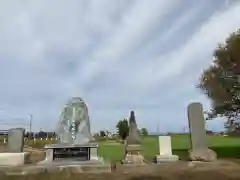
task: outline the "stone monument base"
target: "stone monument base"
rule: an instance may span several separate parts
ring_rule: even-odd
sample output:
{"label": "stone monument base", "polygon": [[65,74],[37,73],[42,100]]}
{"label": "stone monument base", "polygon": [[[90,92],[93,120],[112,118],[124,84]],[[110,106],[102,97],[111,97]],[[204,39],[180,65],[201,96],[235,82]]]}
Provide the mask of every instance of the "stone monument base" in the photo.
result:
{"label": "stone monument base", "polygon": [[216,160],[217,159],[217,155],[213,150],[206,148],[206,149],[190,150],[189,153],[189,159],[192,161],[196,161],[211,162]]}
{"label": "stone monument base", "polygon": [[174,162],[179,160],[179,157],[176,155],[156,155],[155,158],[155,162],[158,164],[166,162]]}
{"label": "stone monument base", "polygon": [[87,144],[55,144],[47,145],[45,146],[46,152],[46,156],[45,160],[38,163],[37,166],[44,168],[50,168],[57,169],[74,167],[74,169],[80,172],[92,172],[96,170],[98,170],[98,172],[111,172],[111,164],[108,162],[103,160],[103,158],[99,157],[98,156],[98,144],[89,143]]}
{"label": "stone monument base", "polygon": [[25,164],[29,162],[29,157],[30,153],[28,152],[21,152],[19,153],[0,153],[0,166],[20,166]]}
{"label": "stone monument base", "polygon": [[141,149],[140,145],[127,145],[125,151],[126,151],[125,154],[125,159],[121,162],[124,164],[144,164],[144,158],[140,153]]}
{"label": "stone monument base", "polygon": [[43,161],[37,164],[37,165],[35,168],[45,169],[55,171],[61,171],[65,169],[70,169],[79,173],[98,173],[107,172],[111,172],[111,165],[109,162],[98,160],[81,161],[67,160],[59,160],[48,163],[44,162]]}

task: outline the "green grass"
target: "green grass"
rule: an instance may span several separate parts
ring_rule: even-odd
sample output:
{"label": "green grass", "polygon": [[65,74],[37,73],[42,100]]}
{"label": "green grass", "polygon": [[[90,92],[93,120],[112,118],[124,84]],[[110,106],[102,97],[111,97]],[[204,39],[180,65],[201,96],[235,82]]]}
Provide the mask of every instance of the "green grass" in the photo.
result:
{"label": "green grass", "polygon": [[[218,157],[223,158],[239,158],[240,156],[240,138],[229,137],[217,136],[208,136],[207,139],[209,148],[213,149],[218,155]],[[123,144],[111,145],[108,144],[110,143],[100,142],[100,150],[99,155],[107,159],[114,161],[123,159],[124,152],[124,148]],[[178,156],[182,159],[187,159],[188,153],[189,148],[190,150],[190,140],[188,135],[173,135],[172,138],[172,144],[173,154],[180,155]],[[158,143],[158,137],[150,136],[145,138],[144,139],[142,145],[142,153],[146,159],[151,160],[155,155],[159,154]]]}
{"label": "green grass", "polygon": [[[207,136],[208,146],[216,152],[219,158],[240,158],[240,138],[233,137],[213,136]],[[113,161],[122,160],[124,155],[124,145],[120,143],[110,143],[102,140],[98,142],[100,147],[99,150],[99,154],[106,159]],[[172,135],[172,144],[173,154],[179,155],[180,159],[186,159],[188,155],[188,151],[190,148],[190,140],[188,135]],[[151,160],[155,155],[159,154],[159,150],[158,137],[156,136],[149,136],[144,138],[141,146],[142,148],[142,153],[147,160]],[[43,141],[38,140],[34,145],[32,141],[27,142],[28,145],[37,148],[43,148],[45,144],[55,143],[49,140],[48,141],[42,140]]]}

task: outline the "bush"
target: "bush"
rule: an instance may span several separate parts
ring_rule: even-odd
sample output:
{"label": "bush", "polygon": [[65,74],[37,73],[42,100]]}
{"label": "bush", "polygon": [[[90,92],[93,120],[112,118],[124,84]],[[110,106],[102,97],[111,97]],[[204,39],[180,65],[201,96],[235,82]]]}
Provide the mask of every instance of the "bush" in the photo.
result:
{"label": "bush", "polygon": [[230,132],[229,131],[228,136],[233,137],[240,137],[240,131],[235,131],[237,132]]}

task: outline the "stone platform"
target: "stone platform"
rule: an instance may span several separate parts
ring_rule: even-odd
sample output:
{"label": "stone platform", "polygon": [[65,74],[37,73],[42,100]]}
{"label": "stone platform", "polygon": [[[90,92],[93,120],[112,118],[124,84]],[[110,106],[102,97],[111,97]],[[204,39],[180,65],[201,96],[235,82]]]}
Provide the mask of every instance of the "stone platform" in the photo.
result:
{"label": "stone platform", "polygon": [[29,157],[30,153],[26,152],[14,153],[9,153],[5,152],[7,153],[0,153],[0,166],[21,166],[29,162]]}
{"label": "stone platform", "polygon": [[155,163],[160,164],[160,163],[175,162],[179,160],[179,157],[176,155],[158,155],[156,156],[155,157]]}
{"label": "stone platform", "polygon": [[93,143],[89,143],[87,144],[54,144],[46,145],[45,147],[46,151],[46,155],[45,160],[39,162],[35,168],[52,169],[58,170],[59,169],[74,169],[74,171],[83,172],[95,172],[93,171],[102,172],[111,172],[111,165],[108,161],[104,161],[104,159],[100,157],[98,157],[98,144]]}
{"label": "stone platform", "polygon": [[146,162],[144,162],[144,158],[140,153],[141,149],[140,145],[134,144],[132,145],[126,145],[125,150],[125,156],[123,161],[122,159],[122,164],[128,165],[129,164],[142,165]]}
{"label": "stone platform", "polygon": [[111,172],[111,165],[109,162],[97,160],[83,161],[65,160],[57,160],[50,163],[40,163],[35,166],[32,167],[33,169],[38,170],[54,171],[55,172],[67,170],[76,172],[77,173],[94,173]]}
{"label": "stone platform", "polygon": [[111,171],[111,166],[109,163],[101,164],[95,163],[89,164],[67,163],[67,166],[64,161],[63,163],[54,163],[47,165],[37,165],[17,166],[0,166],[0,170],[2,170],[8,175],[23,175],[32,174],[51,173],[68,173],[72,174],[91,173],[110,173]]}
{"label": "stone platform", "polygon": [[97,160],[99,159],[98,154],[98,144],[94,143],[89,143],[87,144],[51,144],[45,145],[44,149],[46,150],[46,157],[44,161],[40,162],[41,163],[48,163],[52,162],[56,160],[75,160],[82,161]]}

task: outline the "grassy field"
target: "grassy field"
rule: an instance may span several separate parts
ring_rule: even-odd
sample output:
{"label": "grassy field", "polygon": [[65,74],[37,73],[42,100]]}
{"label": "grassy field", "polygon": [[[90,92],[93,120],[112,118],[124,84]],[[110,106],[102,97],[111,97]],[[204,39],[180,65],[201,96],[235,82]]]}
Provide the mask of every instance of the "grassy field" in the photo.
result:
{"label": "grassy field", "polygon": [[[226,158],[231,158],[240,157],[240,138],[227,137],[219,136],[208,136],[207,139],[209,148],[215,150],[219,157]],[[112,145],[111,143],[105,142],[100,142],[100,155],[107,159],[114,160],[119,160],[123,158],[124,152],[124,148],[123,144],[116,144]],[[172,144],[173,154],[179,155],[181,159],[186,159],[188,155],[188,151],[190,148],[190,143],[189,136],[187,135],[173,135],[172,138]],[[155,155],[159,154],[159,150],[158,137],[150,136],[145,138],[144,139],[142,145],[142,152],[145,158],[149,160],[151,160]]]}
{"label": "grassy field", "polygon": [[[233,137],[213,136],[207,136],[208,144],[209,148],[213,149],[217,154],[219,158],[240,158],[240,138]],[[115,161],[123,159],[124,153],[124,145],[120,143],[116,143],[115,141],[98,141],[100,147],[99,152],[100,156],[101,156],[112,161]],[[173,154],[179,155],[180,159],[186,159],[188,155],[188,151],[190,148],[190,141],[188,135],[172,135],[172,144]],[[155,136],[144,137],[142,144],[142,153],[147,160],[151,160],[155,155],[159,154],[159,149],[158,138],[159,137]],[[42,141],[38,140],[35,145],[32,141],[27,142],[28,145],[37,148],[43,148],[45,144],[50,144],[55,142],[42,140]],[[2,144],[2,137],[0,141]]]}

